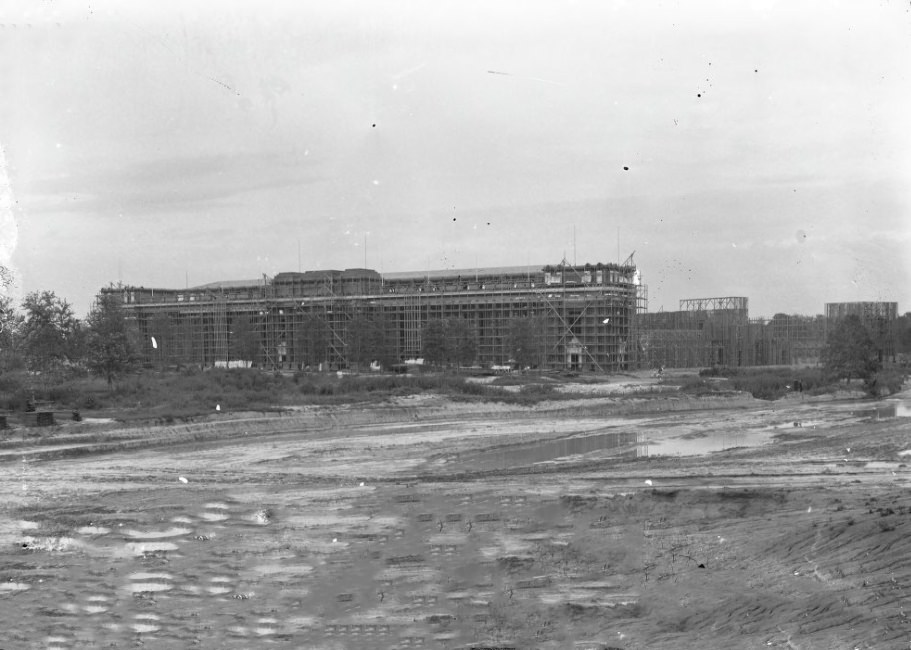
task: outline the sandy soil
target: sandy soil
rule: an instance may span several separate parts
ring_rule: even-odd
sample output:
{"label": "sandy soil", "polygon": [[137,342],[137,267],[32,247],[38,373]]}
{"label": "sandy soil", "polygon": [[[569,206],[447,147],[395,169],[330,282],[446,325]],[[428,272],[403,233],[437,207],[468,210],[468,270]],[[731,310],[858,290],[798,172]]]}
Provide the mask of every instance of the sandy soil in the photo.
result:
{"label": "sandy soil", "polygon": [[789,398],[770,404],[739,395],[705,399],[607,392],[603,395],[524,407],[450,402],[434,395],[399,399],[374,407],[307,408],[280,415],[223,413],[203,422],[174,426],[123,428],[107,423],[62,426],[31,437],[14,430],[0,440],[0,576],[0,648],[152,647],[157,648],[699,648],[904,648],[911,639],[911,499],[908,466],[911,445],[908,409],[878,410],[873,402]]}

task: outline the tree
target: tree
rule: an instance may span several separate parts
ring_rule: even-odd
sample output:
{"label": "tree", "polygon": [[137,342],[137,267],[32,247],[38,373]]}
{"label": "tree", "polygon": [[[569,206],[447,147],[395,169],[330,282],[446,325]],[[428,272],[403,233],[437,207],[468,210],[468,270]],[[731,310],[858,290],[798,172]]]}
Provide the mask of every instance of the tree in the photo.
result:
{"label": "tree", "polygon": [[51,291],[36,292],[27,295],[22,304],[24,318],[21,329],[21,342],[27,365],[32,370],[45,373],[54,372],[65,364],[73,362],[78,358],[79,349],[79,324],[72,311],[70,304],[65,300],[59,298]]}
{"label": "tree", "polygon": [[837,322],[833,331],[828,335],[823,354],[823,363],[826,370],[836,378],[845,378],[848,382],[853,377],[869,379],[881,366],[878,356],[878,352],[870,333],[858,315],[848,315]]}
{"label": "tree", "polygon": [[536,366],[540,363],[541,351],[541,344],[538,333],[542,328],[542,324],[536,317],[519,317],[509,321],[507,337],[507,343],[508,353],[515,362],[518,368],[523,368]]}
{"label": "tree", "polygon": [[428,320],[422,330],[422,352],[425,362],[435,365],[447,365],[468,366],[475,362],[478,352],[478,338],[475,330],[469,320],[458,318]]}
{"label": "tree", "polygon": [[474,328],[468,320],[459,318],[452,318],[445,322],[447,360],[459,366],[470,366],[475,362],[478,352],[478,338]]}
{"label": "tree", "polygon": [[86,320],[87,328],[86,353],[89,369],[105,378],[110,387],[113,383],[114,377],[136,365],[139,359],[139,341],[138,334],[132,322],[128,321],[123,311],[120,298],[114,292],[104,292],[99,295]]}
{"label": "tree", "polygon": [[230,333],[230,352],[233,357],[246,363],[251,364],[256,363],[260,350],[260,341],[251,318],[247,315],[238,315],[232,318]]}
{"label": "tree", "polygon": [[434,319],[426,322],[422,329],[421,341],[422,343],[422,355],[425,362],[434,365],[441,365],[445,363],[446,359],[446,335],[444,322],[439,319]]}
{"label": "tree", "polygon": [[330,340],[330,331],[328,326],[322,318],[315,314],[303,314],[294,331],[295,351],[295,359],[305,366],[313,367],[327,360]]}
{"label": "tree", "polygon": [[348,334],[346,342],[346,352],[347,360],[356,364],[368,364],[374,361],[386,366],[396,362],[394,348],[387,324],[382,315],[363,311],[356,311],[348,322]]}
{"label": "tree", "polygon": [[24,318],[17,312],[11,297],[7,296],[0,296],[0,371],[12,369],[19,366],[22,362],[19,352],[19,332]]}

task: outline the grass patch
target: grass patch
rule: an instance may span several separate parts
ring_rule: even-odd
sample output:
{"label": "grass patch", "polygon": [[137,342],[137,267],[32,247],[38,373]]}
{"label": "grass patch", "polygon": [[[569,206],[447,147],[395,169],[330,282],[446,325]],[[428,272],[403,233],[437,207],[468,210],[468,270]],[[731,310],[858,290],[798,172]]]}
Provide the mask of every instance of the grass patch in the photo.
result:
{"label": "grass patch", "polygon": [[759,399],[776,400],[795,390],[795,386],[801,386],[804,393],[815,395],[834,391],[837,387],[837,383],[826,377],[822,370],[817,368],[768,367],[750,368],[736,368],[714,367],[700,371],[699,378],[719,380],[717,384],[728,390],[747,392]]}
{"label": "grass patch", "polygon": [[148,371],[123,378],[110,387],[102,378],[74,376],[44,387],[25,371],[3,374],[0,378],[0,407],[21,413],[33,395],[40,409],[60,411],[80,410],[84,416],[115,416],[121,421],[146,420],[164,424],[190,421],[199,416],[212,414],[218,406],[218,411],[273,411],[292,406],[309,405],[331,405],[377,401],[391,397],[433,392],[456,399],[527,404],[560,396],[548,384],[530,384],[515,392],[469,380],[464,376],[446,373],[409,375],[393,374],[344,375],[311,373],[282,374],[249,369],[212,369],[204,371],[192,370],[162,372]]}

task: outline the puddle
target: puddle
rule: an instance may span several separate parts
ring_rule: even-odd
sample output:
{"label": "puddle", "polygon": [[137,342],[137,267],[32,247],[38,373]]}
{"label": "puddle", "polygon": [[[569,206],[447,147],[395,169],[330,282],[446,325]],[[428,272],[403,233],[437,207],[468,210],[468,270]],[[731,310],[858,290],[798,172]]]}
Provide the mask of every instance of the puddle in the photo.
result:
{"label": "puddle", "polygon": [[911,402],[900,400],[888,400],[884,402],[876,404],[875,407],[856,410],[852,410],[851,414],[856,417],[868,418],[873,420],[888,419],[898,417],[911,417]]}
{"label": "puddle", "polygon": [[466,459],[464,455],[457,460],[466,461],[473,467],[492,467],[523,466],[563,459],[595,452],[613,451],[613,455],[637,455],[636,446],[644,438],[644,434],[616,432],[554,440],[485,451]]}
{"label": "puddle", "polygon": [[178,547],[177,545],[169,542],[142,542],[138,543],[128,543],[125,545],[128,551],[129,551],[136,555],[142,555],[148,553],[152,553],[172,551],[176,551]]}
{"label": "puddle", "polygon": [[285,524],[300,528],[331,527],[354,526],[367,523],[370,520],[368,515],[328,515],[312,514],[310,515],[293,515],[286,518]]}
{"label": "puddle", "polygon": [[574,437],[486,451],[467,457],[463,455],[456,458],[456,462],[465,463],[474,468],[486,469],[583,460],[601,458],[667,456],[696,456],[741,447],[753,447],[767,444],[773,440],[773,431],[755,431],[737,432],[713,432],[707,435],[676,437],[652,437],[642,432],[616,432]]}
{"label": "puddle", "polygon": [[142,531],[128,530],[124,531],[124,534],[133,538],[148,539],[154,539],[172,537],[186,535],[192,531],[188,528],[171,527],[170,529],[162,531]]}
{"label": "puddle", "polygon": [[727,432],[721,433],[715,432],[704,437],[650,439],[638,447],[639,455],[658,456],[688,456],[703,455],[735,448],[762,446],[772,441],[774,434],[770,431],[745,431],[741,432]]}
{"label": "puddle", "polygon": [[173,580],[173,575],[163,573],[137,572],[130,575],[129,580]]}
{"label": "puddle", "polygon": [[170,584],[153,582],[145,582],[141,583],[136,583],[130,584],[126,589],[132,593],[146,593],[168,591],[172,588]]}
{"label": "puddle", "polygon": [[135,623],[130,626],[138,634],[155,632],[160,629],[158,626],[150,624],[142,623]]}
{"label": "puddle", "polygon": [[74,545],[74,540],[67,537],[54,538],[50,537],[44,538],[25,537],[22,541],[23,546],[31,550],[50,551],[66,551],[71,549]]}
{"label": "puddle", "polygon": [[106,527],[96,526],[84,526],[77,529],[76,532],[81,535],[85,535],[89,536],[94,535],[105,535],[109,533],[110,529]]}
{"label": "puddle", "polygon": [[875,469],[890,470],[894,474],[894,470],[898,469],[899,463],[895,462],[883,461],[869,461],[864,464],[864,468],[871,469]]}
{"label": "puddle", "polygon": [[299,576],[311,573],[314,567],[308,565],[291,565],[274,564],[270,565],[263,565],[255,567],[256,572],[264,576],[270,575],[293,576]]}

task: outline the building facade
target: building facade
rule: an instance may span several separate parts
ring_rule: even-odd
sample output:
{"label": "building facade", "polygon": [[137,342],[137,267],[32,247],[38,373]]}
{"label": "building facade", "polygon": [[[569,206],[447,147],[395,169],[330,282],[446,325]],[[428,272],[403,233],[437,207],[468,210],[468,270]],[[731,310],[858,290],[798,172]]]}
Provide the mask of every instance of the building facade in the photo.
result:
{"label": "building facade", "polygon": [[772,319],[750,318],[746,296],[681,299],[679,311],[648,313],[647,290],[631,257],[625,264],[599,264],[507,267],[380,274],[372,269],[323,270],[281,274],[250,281],[217,282],[187,289],[153,289],[141,287],[111,287],[102,291],[116,293],[142,336],[144,362],[162,367],[189,364],[204,366],[252,366],[271,369],[360,369],[372,363],[387,367],[424,356],[429,323],[443,320],[458,339],[458,365],[611,372],[641,368],[694,368],[716,366],[813,365],[820,363],[827,333],[843,316],[858,315],[872,335],[882,360],[895,359],[894,325],[898,314],[897,302],[827,303],[824,316],[777,314]]}
{"label": "building facade", "polygon": [[471,340],[474,352],[471,364],[486,367],[516,365],[517,333],[523,333],[524,365],[545,369],[616,371],[638,366],[636,312],[644,309],[644,290],[632,260],[621,265],[609,263],[577,265],[531,266],[380,274],[373,269],[328,270],[286,273],[251,281],[218,282],[188,289],[155,289],[131,286],[103,289],[118,294],[127,313],[135,321],[142,339],[145,362],[164,366],[195,364],[206,366],[252,365],[275,369],[342,369],[381,361],[385,366],[423,357],[425,326],[434,319],[455,322]]}

